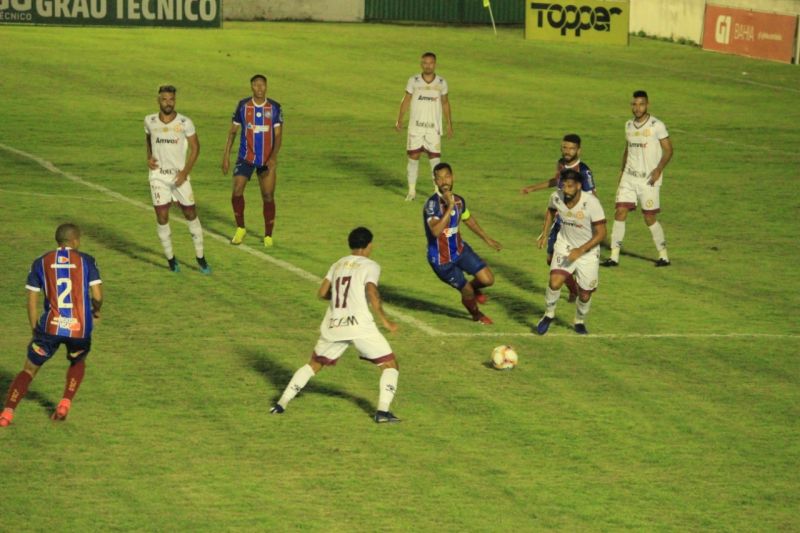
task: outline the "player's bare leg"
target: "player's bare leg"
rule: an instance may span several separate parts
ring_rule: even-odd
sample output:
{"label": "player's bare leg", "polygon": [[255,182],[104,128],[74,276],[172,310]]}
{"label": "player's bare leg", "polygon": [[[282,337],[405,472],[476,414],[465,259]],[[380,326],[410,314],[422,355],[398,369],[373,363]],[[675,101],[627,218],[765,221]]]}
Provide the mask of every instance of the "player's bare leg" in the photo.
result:
{"label": "player's bare leg", "polygon": [[192,238],[195,250],[196,260],[202,273],[207,274],[211,274],[211,269],[204,256],[204,242],[202,226],[196,212],[195,204],[190,206],[180,205],[185,218],[188,222],[189,231]]}
{"label": "player's bare leg", "polygon": [[276,186],[277,176],[276,169],[272,168],[265,173],[259,175],[259,183],[261,190],[263,206],[264,228],[265,226],[264,241],[264,246],[268,248],[273,246],[273,241],[272,236],[275,220],[276,210],[274,194]]}
{"label": "player's bare leg", "polygon": [[30,360],[26,359],[23,370],[16,376],[9,388],[3,410],[0,413],[0,427],[6,427],[10,424],[14,417],[14,413],[16,408],[25,395],[31,382],[41,367],[30,362]]}
{"label": "player's bare leg", "polygon": [[590,309],[592,292],[580,288],[578,298],[576,304],[576,312],[574,326],[576,333],[585,335],[588,334],[585,324],[585,319]]}
{"label": "player's bare leg", "polygon": [[478,289],[491,286],[494,282],[494,277],[492,272],[489,267],[485,267],[477,272],[473,280],[465,284],[461,289],[462,303],[474,320],[483,324],[488,325],[493,324],[492,320],[481,312],[478,307],[478,298],[480,294]]}
{"label": "player's bare leg", "polygon": [[626,221],[629,211],[627,207],[616,207],[615,214],[615,220],[612,229],[610,246],[611,250],[611,256],[600,265],[607,267],[611,267],[618,266],[620,259],[620,252],[626,229]]}
{"label": "player's bare leg", "polygon": [[545,311],[544,315],[537,324],[537,333],[542,336],[547,332],[551,323],[555,318],[555,312],[562,288],[566,280],[566,276],[562,273],[554,272],[551,273],[548,285],[545,291]]}
{"label": "player's bare leg", "polygon": [[408,152],[407,174],[408,192],[405,201],[413,201],[416,197],[416,185],[418,177],[419,167],[419,161],[422,153],[421,149],[420,151]]}
{"label": "player's bare leg", "polygon": [[157,234],[163,249],[171,271],[175,273],[180,271],[179,265],[174,256],[171,238],[171,229],[169,223],[169,210],[171,204],[167,204],[156,206],[154,208],[157,220]]}
{"label": "player's bare leg", "polygon": [[401,421],[390,410],[390,406],[396,393],[399,374],[399,367],[393,355],[390,360],[384,362],[377,365],[382,369],[379,385],[379,395],[377,411],[374,417],[375,422],[380,423],[391,423]]}
{"label": "player's bare leg", "polygon": [[656,213],[652,212],[644,212],[644,216],[645,222],[651,233],[654,243],[659,254],[659,258],[655,264],[656,267],[662,267],[671,265],[667,252],[665,237],[663,229],[659,222],[658,223]]}
{"label": "player's bare leg", "polygon": [[231,204],[237,228],[234,235],[231,240],[231,244],[237,245],[241,244],[246,234],[244,216],[245,206],[244,191],[247,184],[247,179],[245,176],[237,175],[232,177],[232,191]]}
{"label": "player's bare leg", "polygon": [[279,414],[283,413],[289,402],[305,387],[309,380],[325,367],[312,356],[308,363],[297,370],[286,387],[279,400],[270,410],[270,414]]}

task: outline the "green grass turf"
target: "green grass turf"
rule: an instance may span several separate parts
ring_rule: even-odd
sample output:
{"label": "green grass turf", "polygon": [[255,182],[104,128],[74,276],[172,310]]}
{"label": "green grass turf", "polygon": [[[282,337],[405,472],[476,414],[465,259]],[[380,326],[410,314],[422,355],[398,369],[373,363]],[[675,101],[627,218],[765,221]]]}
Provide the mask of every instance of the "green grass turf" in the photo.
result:
{"label": "green grass turf", "polygon": [[[55,425],[46,419],[62,392],[65,363],[61,354],[40,372],[11,427],[0,431],[0,530],[423,530],[644,529],[797,530],[798,480],[799,379],[798,184],[800,163],[797,103],[800,81],[798,67],[708,53],[693,48],[634,38],[629,48],[527,43],[518,29],[491,30],[344,24],[230,23],[221,31],[0,27],[0,142],[52,162],[60,169],[146,205],[149,201],[141,118],[156,110],[154,90],[162,81],[178,85],[178,110],[194,119],[203,149],[192,178],[205,229],[227,237],[231,234],[230,181],[218,171],[230,115],[257,70],[270,75],[270,96],[284,104],[286,123],[279,178],[275,257],[320,277],[346,251],[345,236],[354,225],[367,224],[376,233],[375,259],[383,265],[382,291],[389,306],[449,336],[433,336],[406,321],[390,339],[402,371],[394,410],[405,422],[389,427],[371,423],[379,373],[349,352],[337,367],[316,377],[281,418],[268,417],[265,410],[312,351],[325,305],[315,300],[316,284],[238,248],[207,237],[211,278],[194,269],[190,236],[173,210],[173,242],[185,269],[179,276],[166,271],[151,212],[50,172],[30,159],[0,148],[0,324],[0,395],[22,366],[28,335],[23,284],[31,260],[50,248],[55,225],[71,219],[84,228],[83,250],[98,257],[107,300],[82,388],[67,423]],[[655,270],[653,243],[638,213],[630,218],[622,267],[602,273],[588,325],[594,336],[578,339],[568,328],[574,310],[562,299],[552,334],[542,338],[529,335],[542,310],[547,271],[543,252],[533,249],[548,195],[519,196],[520,186],[551,176],[562,134],[575,131],[584,137],[583,159],[593,167],[606,213],[611,218],[630,92],[642,87],[651,93],[651,111],[668,125],[676,151],[662,190],[664,226],[674,267]],[[467,320],[456,293],[436,279],[425,262],[420,202],[404,204],[405,136],[392,130],[405,82],[425,49],[439,53],[439,72],[449,80],[457,137],[444,143],[444,159],[454,164],[458,188],[485,229],[506,247],[496,254],[467,231],[466,238],[494,269],[497,281],[485,310],[496,322],[488,329]],[[493,345],[514,344],[521,362],[513,372],[496,372],[485,366]],[[247,189],[248,245],[259,248],[260,200],[254,184]],[[634,334],[676,334],[638,339]]]}

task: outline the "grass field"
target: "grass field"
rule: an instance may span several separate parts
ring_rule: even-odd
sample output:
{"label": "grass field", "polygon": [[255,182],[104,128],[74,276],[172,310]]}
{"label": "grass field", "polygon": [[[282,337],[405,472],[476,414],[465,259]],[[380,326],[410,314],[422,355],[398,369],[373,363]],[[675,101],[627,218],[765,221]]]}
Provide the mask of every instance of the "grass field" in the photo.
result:
{"label": "grass field", "polygon": [[[39,372],[11,427],[0,431],[0,531],[178,530],[442,531],[587,530],[798,530],[800,442],[800,278],[797,274],[800,156],[797,151],[799,68],[709,53],[693,48],[633,37],[630,48],[527,43],[518,29],[491,30],[344,24],[230,23],[221,31],[28,28],[0,27],[0,224],[6,235],[0,242],[0,395],[22,367],[28,335],[23,284],[32,259],[51,248],[55,225],[72,220],[84,227],[83,249],[98,258],[107,299],[84,381],[68,421],[54,426],[47,418],[60,397],[66,364],[60,355]],[[676,150],[662,189],[662,217],[674,266],[654,270],[655,249],[639,214],[630,218],[621,268],[602,274],[588,324],[592,336],[579,339],[569,328],[574,310],[562,299],[558,323],[545,338],[529,333],[542,312],[547,270],[542,252],[534,249],[548,195],[520,196],[519,187],[551,175],[563,133],[576,131],[584,138],[583,158],[596,172],[600,198],[610,218],[632,89],[648,89],[652,113],[667,123]],[[444,159],[454,164],[458,189],[484,228],[505,245],[495,253],[467,231],[466,238],[497,274],[486,309],[496,325],[482,328],[468,320],[455,292],[437,280],[426,264],[420,202],[404,203],[405,137],[392,129],[405,82],[426,49],[439,53],[438,71],[449,81],[457,137],[444,143]],[[279,419],[266,410],[311,351],[325,307],[315,297],[317,280],[346,249],[346,232],[361,223],[374,229],[384,300],[401,317],[399,333],[389,337],[402,369],[394,409],[404,423],[379,427],[370,420],[377,396],[378,372],[349,352],[336,368],[319,374]],[[178,110],[194,119],[203,149],[192,177],[214,275],[204,278],[192,264],[191,240],[178,212],[172,211],[173,243],[186,268],[177,276],[167,271],[149,205],[142,118],[156,110],[155,89],[162,81],[178,85]],[[283,104],[286,121],[277,195],[276,247],[266,255],[259,246],[260,200],[254,183],[247,190],[248,246],[231,247],[230,180],[218,171],[231,112],[255,71],[270,75],[270,96]],[[522,361],[512,373],[486,367],[493,345],[513,343]]]}

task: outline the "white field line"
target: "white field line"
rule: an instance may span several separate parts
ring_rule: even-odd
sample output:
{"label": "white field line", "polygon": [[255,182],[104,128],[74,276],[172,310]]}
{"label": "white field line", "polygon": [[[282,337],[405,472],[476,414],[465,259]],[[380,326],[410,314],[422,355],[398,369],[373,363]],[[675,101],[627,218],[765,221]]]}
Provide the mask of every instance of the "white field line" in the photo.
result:
{"label": "white field line", "polygon": [[[800,335],[796,334],[728,333],[660,333],[652,334],[630,333],[591,333],[585,336],[564,332],[566,333],[549,333],[541,337],[544,338],[556,337],[561,338],[567,337],[577,339],[629,339],[634,338],[638,339],[685,338],[690,339],[725,338],[765,338],[788,339],[800,339]],[[515,332],[509,333],[484,331],[482,332],[462,332],[444,333],[443,336],[452,337],[540,337],[534,332]]]}
{"label": "white field line", "polygon": [[[152,206],[125,196],[106,187],[89,181],[83,178],[60,169],[51,162],[37,156],[4,144],[0,143],[2,149],[33,161],[52,173],[65,177],[69,180],[104,194],[116,200],[147,211],[152,210]],[[294,274],[303,279],[317,284],[321,283],[321,278],[284,260],[275,258],[244,244],[236,246],[236,248]],[[384,305],[386,312],[402,322],[412,326],[431,336],[440,336],[445,333],[438,330],[415,318],[388,305]],[[205,235],[225,244],[229,244],[229,238],[204,229]],[[181,218],[173,219],[188,225],[188,222]]]}

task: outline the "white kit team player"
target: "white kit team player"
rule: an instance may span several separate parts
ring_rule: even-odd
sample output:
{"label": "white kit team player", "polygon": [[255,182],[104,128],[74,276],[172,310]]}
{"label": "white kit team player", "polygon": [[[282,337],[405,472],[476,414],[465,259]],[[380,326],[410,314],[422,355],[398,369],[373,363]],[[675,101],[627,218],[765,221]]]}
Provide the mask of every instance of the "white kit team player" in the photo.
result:
{"label": "white kit team player", "polygon": [[330,267],[318,291],[318,296],[330,302],[320,329],[321,333],[309,362],[297,370],[278,401],[269,411],[273,414],[282,414],[287,405],[307,383],[314,376],[326,366],[335,365],[348,346],[353,345],[360,353],[360,357],[382,368],[377,409],[374,419],[377,423],[400,422],[389,410],[396,391],[399,373],[397,361],[388,342],[378,329],[369,308],[380,318],[385,328],[394,333],[398,326],[388,320],[382,308],[380,296],[377,288],[380,275],[380,266],[368,257],[372,251],[372,233],[366,228],[360,227],[352,230],[348,237],[351,254],[340,259]]}
{"label": "white kit team player", "polygon": [[545,292],[545,313],[537,326],[537,333],[543,335],[547,332],[551,322],[555,319],[555,311],[562,287],[568,276],[573,275],[577,281],[578,291],[574,328],[577,334],[588,334],[584,321],[590,308],[592,294],[598,286],[600,243],[606,236],[606,220],[601,204],[595,195],[581,191],[583,175],[571,169],[564,169],[560,175],[562,189],[553,193],[550,198],[542,232],[537,245],[540,249],[546,244],[549,226],[557,214],[560,218],[562,225],[555,244],[548,286]]}
{"label": "white kit team player", "polygon": [[419,170],[419,162],[422,152],[427,152],[431,169],[431,179],[434,167],[440,162],[441,152],[442,116],[447,120],[447,137],[453,137],[453,130],[450,105],[448,97],[448,85],[445,79],[435,73],[436,55],[429,51],[421,56],[422,73],[409,78],[401,104],[395,127],[397,131],[401,131],[405,112],[410,108],[407,143],[407,153],[408,157],[407,170],[408,193],[405,201],[415,200],[416,194],[416,186]]}
{"label": "white kit team player", "polygon": [[[178,202],[187,221],[194,245],[197,263],[204,274],[210,274],[211,270],[204,257],[203,232],[196,210],[194,196],[190,180],[190,173],[198,157],[200,146],[193,122],[187,117],[175,111],[176,87],[169,85],[162,85],[158,90],[159,113],[146,116],[144,123],[151,194],[157,220],[157,233],[172,272],[180,272],[179,264],[173,253],[169,220],[169,208],[173,202]],[[190,153],[187,158],[187,146]]]}
{"label": "white kit team player", "polygon": [[649,229],[659,255],[654,266],[661,267],[670,265],[663,228],[657,220],[657,215],[660,211],[660,189],[663,182],[663,171],[673,155],[673,149],[666,125],[648,113],[648,95],[644,90],[634,91],[631,106],[634,118],[626,122],[626,142],[616,199],[615,219],[611,235],[611,256],[601,264],[606,267],[617,267],[620,260],[620,252],[625,234],[627,213],[636,208],[638,202],[641,206],[645,222]]}

